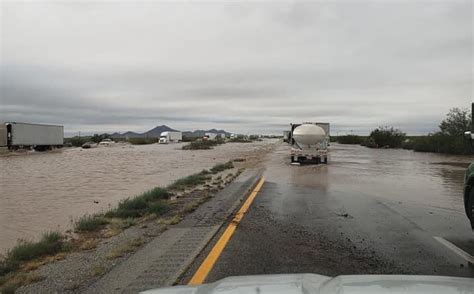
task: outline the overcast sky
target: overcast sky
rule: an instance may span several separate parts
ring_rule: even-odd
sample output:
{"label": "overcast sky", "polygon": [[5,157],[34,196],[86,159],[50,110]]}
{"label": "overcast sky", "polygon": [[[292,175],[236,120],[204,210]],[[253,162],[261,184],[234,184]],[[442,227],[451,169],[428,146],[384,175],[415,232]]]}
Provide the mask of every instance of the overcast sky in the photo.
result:
{"label": "overcast sky", "polygon": [[421,134],[436,130],[440,121],[451,107],[469,107],[473,97],[473,9],[471,1],[343,1],[257,3],[234,1],[225,3],[136,1],[132,2],[41,1],[25,2],[1,0],[0,120],[63,124],[67,133],[81,132],[145,131],[157,125],[166,124],[177,129],[218,128],[244,133],[280,133],[290,122],[323,121],[332,123],[333,132],[353,132],[363,134],[380,125],[393,125],[411,134]]}

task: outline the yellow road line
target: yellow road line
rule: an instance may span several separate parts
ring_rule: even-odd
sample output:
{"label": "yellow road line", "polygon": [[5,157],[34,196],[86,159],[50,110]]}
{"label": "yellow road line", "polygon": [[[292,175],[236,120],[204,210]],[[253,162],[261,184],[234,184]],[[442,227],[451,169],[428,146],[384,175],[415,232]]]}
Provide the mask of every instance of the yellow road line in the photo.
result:
{"label": "yellow road line", "polygon": [[257,194],[260,190],[264,182],[264,178],[262,177],[256,186],[242,206],[237,213],[222,235],[198,269],[188,284],[191,285],[199,285],[203,283],[208,275],[230,239],[234,233],[238,225],[254,200]]}

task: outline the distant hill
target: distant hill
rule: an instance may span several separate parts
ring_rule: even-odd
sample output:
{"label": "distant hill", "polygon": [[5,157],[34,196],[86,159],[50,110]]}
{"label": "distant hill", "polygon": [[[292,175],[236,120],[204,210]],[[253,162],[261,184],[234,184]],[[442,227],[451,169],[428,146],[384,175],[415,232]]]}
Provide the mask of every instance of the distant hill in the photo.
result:
{"label": "distant hill", "polygon": [[183,136],[188,137],[202,137],[206,134],[204,133],[210,133],[223,134],[227,136],[228,136],[232,133],[227,132],[224,130],[211,129],[209,130],[202,130],[188,131],[182,132]]}
{"label": "distant hill", "polygon": [[158,137],[160,136],[162,132],[169,131],[179,131],[174,129],[173,129],[165,125],[161,125],[163,126],[158,126],[142,134],[143,135],[146,137]]}
{"label": "distant hill", "polygon": [[161,125],[154,128],[146,132],[142,133],[138,133],[129,131],[122,134],[118,133],[114,133],[110,136],[113,138],[158,138],[162,132],[169,131],[178,131],[165,125]]}

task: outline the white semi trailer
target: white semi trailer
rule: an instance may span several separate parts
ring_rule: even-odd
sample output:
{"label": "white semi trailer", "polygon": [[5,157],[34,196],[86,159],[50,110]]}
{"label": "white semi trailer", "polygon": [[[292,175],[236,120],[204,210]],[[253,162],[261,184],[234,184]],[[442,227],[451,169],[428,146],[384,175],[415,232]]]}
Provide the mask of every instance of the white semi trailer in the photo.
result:
{"label": "white semi trailer", "polygon": [[64,142],[64,126],[53,125],[37,124],[14,122],[8,122],[0,124],[0,147],[7,147],[10,149],[33,148],[39,151],[62,147]]}
{"label": "white semi trailer", "polygon": [[329,134],[330,128],[329,123],[318,123],[307,122],[300,124],[290,124],[291,129],[289,141],[291,148],[291,163],[314,163],[318,164],[321,163],[328,164],[328,158]]}
{"label": "white semi trailer", "polygon": [[182,141],[182,132],[176,131],[165,131],[160,134],[159,144],[167,144],[171,142],[178,142]]}

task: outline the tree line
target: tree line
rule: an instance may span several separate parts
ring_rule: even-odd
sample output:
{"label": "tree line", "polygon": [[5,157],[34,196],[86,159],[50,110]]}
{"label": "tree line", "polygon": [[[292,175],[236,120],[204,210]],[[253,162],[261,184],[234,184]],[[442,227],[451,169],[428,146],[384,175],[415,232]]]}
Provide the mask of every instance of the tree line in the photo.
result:
{"label": "tree line", "polygon": [[408,136],[402,130],[392,127],[385,126],[374,129],[369,136],[348,135],[344,136],[338,136],[332,140],[342,144],[358,144],[372,148],[400,148],[412,150],[420,152],[430,152],[454,154],[473,154],[473,149],[469,140],[464,137],[464,132],[471,129],[472,115],[468,109],[452,108],[448,113],[445,118],[439,125],[439,131],[423,136]]}

